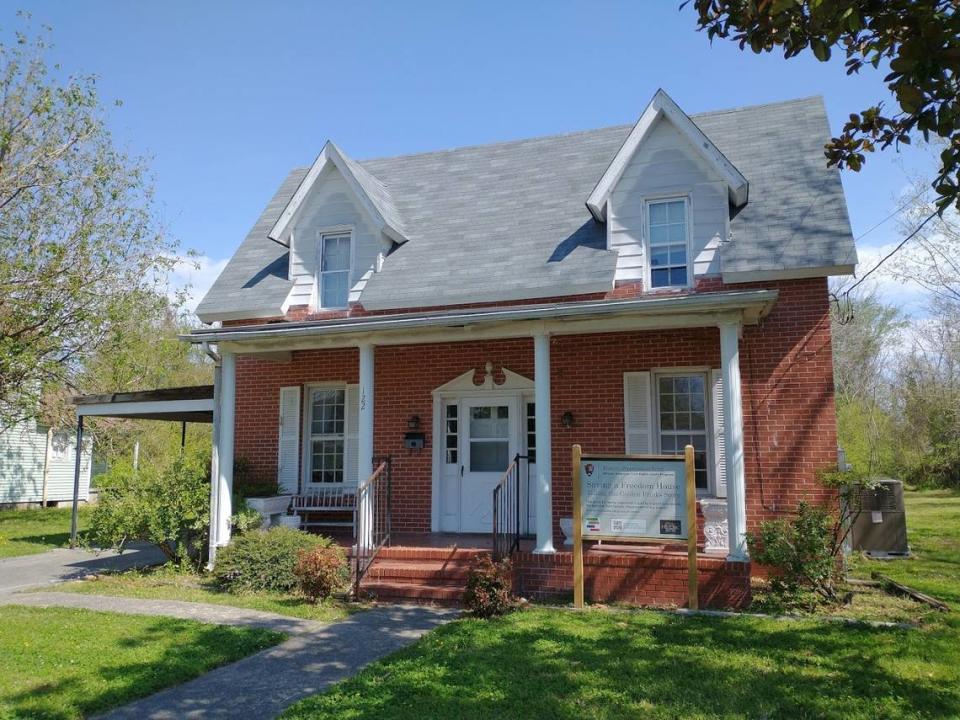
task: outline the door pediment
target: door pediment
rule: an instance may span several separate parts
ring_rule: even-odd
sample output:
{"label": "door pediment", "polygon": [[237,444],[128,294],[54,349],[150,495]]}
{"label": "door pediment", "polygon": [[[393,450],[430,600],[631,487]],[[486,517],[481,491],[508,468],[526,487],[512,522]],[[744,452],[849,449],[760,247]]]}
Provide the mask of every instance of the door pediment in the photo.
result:
{"label": "door pediment", "polygon": [[479,371],[472,369],[467,371],[435,389],[433,394],[459,394],[471,392],[496,391],[533,391],[535,386],[534,381],[510,370],[505,367],[500,367],[504,378],[500,384],[495,382],[492,362],[487,362],[483,371],[483,382],[477,384],[474,380]]}

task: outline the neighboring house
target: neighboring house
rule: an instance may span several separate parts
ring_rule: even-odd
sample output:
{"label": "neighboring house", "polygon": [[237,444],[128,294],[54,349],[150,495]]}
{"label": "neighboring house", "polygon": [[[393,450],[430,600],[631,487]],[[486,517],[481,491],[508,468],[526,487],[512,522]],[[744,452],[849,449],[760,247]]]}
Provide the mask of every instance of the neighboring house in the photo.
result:
{"label": "neighboring house", "polygon": [[[820,97],[688,116],[660,90],[635,125],[359,162],[329,141],[311,167],[292,170],[197,309],[201,321],[220,325],[196,330],[190,340],[217,344],[221,359],[218,506],[214,544],[227,542],[232,458],[238,456],[294,494],[352,487],[372,474],[374,457],[392,456],[392,531],[398,533],[490,533],[493,489],[515,454],[528,455],[531,483],[521,491],[523,525],[536,547],[513,557],[522,589],[528,595],[552,595],[570,589],[570,553],[561,548],[560,520],[572,515],[570,449],[574,442],[593,452],[672,453],[694,444],[707,554],[700,561],[707,603],[736,605],[748,598],[750,569],[744,532],[825,494],[814,473],[837,461],[828,277],[852,273],[857,260],[838,171],[826,168],[823,146],[831,135]],[[632,554],[609,566],[588,554],[588,579],[595,595],[641,601],[682,602],[684,576],[674,557]],[[424,433],[425,449],[406,447],[411,429]]]}
{"label": "neighboring house", "polygon": [[[72,499],[76,456],[76,440],[72,432],[55,430],[31,420],[21,422],[6,430],[0,431],[0,506],[13,505],[68,502]],[[85,447],[81,459],[79,499],[86,501],[88,497],[91,474],[91,448],[89,443],[84,443]]]}

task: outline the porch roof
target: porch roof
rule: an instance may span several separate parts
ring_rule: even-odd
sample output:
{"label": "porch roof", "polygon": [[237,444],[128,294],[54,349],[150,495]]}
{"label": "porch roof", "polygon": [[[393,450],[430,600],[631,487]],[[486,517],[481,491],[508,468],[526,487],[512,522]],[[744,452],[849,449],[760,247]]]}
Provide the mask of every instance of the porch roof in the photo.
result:
{"label": "porch roof", "polygon": [[76,396],[72,398],[78,417],[89,416],[161,420],[198,423],[213,423],[214,385],[203,385],[108,394]]}
{"label": "porch roof", "polygon": [[[540,332],[567,334],[678,327],[713,326],[725,321],[738,320],[746,324],[755,324],[770,312],[778,296],[777,290],[746,290],[667,296],[652,296],[623,300],[605,300],[507,306],[425,313],[406,313],[299,322],[268,323],[196,330],[181,338],[190,342],[224,342],[239,343],[277,341],[325,337],[332,341],[337,335],[347,342],[373,339],[384,344],[398,344],[432,342],[438,337],[427,330],[462,331],[477,339],[485,337],[518,337]],[[482,337],[477,332],[483,326],[489,326],[493,332]]]}

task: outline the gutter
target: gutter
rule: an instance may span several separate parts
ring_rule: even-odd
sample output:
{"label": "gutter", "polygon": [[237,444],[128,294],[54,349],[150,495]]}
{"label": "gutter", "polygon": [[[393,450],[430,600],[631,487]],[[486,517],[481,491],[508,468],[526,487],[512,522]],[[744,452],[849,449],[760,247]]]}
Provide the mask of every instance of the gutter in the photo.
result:
{"label": "gutter", "polygon": [[584,319],[628,315],[667,315],[685,313],[717,313],[751,309],[755,311],[754,323],[769,313],[778,296],[777,290],[746,290],[624,300],[611,300],[507,307],[428,313],[384,315],[301,322],[285,322],[199,330],[180,336],[183,341],[203,344],[205,352],[210,353],[208,343],[257,339],[308,337],[384,331],[397,331],[424,328],[461,327],[500,322],[558,319]]}

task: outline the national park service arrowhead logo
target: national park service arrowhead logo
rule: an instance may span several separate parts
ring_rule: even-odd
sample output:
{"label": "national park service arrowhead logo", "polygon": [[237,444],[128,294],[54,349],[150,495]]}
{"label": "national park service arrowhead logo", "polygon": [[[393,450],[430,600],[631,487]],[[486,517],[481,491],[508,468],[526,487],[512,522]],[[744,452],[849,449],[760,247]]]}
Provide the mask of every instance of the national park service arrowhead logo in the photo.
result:
{"label": "national park service arrowhead logo", "polygon": [[584,467],[585,472],[588,477],[592,477],[595,467],[592,463],[587,463]]}

